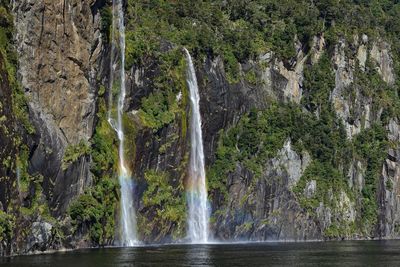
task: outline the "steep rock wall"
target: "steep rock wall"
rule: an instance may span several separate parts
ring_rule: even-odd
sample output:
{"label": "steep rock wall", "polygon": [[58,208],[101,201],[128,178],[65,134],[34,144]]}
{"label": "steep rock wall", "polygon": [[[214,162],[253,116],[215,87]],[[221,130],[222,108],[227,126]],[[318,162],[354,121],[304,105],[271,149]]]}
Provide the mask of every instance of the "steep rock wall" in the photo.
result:
{"label": "steep rock wall", "polygon": [[[9,83],[9,78],[7,73],[5,60],[2,53],[0,53],[0,100],[0,159],[1,163],[0,172],[0,213],[2,213],[2,225],[3,229],[2,236],[2,241],[0,245],[0,255],[10,254],[12,247],[12,235],[7,228],[7,223],[14,223],[14,218],[12,216],[17,212],[16,209],[20,201],[17,185],[18,187],[16,168],[16,159],[18,143],[16,129],[16,124],[12,106],[12,88]],[[4,215],[5,212],[10,214],[10,217]]]}
{"label": "steep rock wall", "polygon": [[[395,237],[399,234],[394,232],[397,224],[395,216],[399,201],[394,195],[396,191],[396,156],[391,156],[396,150],[390,150],[387,161],[380,163],[383,171],[378,181],[379,187],[374,201],[379,204],[379,226],[370,233],[353,226],[363,216],[362,211],[357,208],[364,200],[361,193],[364,188],[368,163],[356,157],[342,170],[349,188],[335,193],[333,188],[326,188],[329,202],[319,202],[313,211],[304,209],[299,198],[312,199],[321,185],[315,180],[307,181],[304,191],[295,193],[295,188],[307,166],[312,160],[306,150],[299,154],[290,148],[290,140],[288,140],[274,158],[269,160],[262,167],[262,175],[258,177],[244,165],[238,164],[223,180],[228,194],[225,202],[221,202],[221,195],[210,194],[213,219],[212,228],[216,238],[227,240],[237,239],[252,240],[293,240],[337,238]],[[327,53],[323,36],[315,37],[311,50],[305,55],[300,49],[292,66],[286,66],[271,53],[261,56],[258,61],[241,65],[242,76],[251,70],[257,74],[258,80],[251,82],[242,77],[238,83],[230,83],[226,77],[223,61],[218,57],[197,61],[196,69],[198,73],[201,98],[201,108],[207,165],[209,169],[215,163],[217,146],[223,132],[238,123],[242,117],[253,109],[261,110],[267,108],[277,101],[282,104],[289,103],[299,104],[302,100],[304,65],[315,65],[323,53]],[[329,98],[333,105],[335,113],[342,122],[347,136],[350,141],[361,132],[382,121],[382,113],[385,107],[373,101],[379,96],[366,95],[367,85],[360,84],[357,72],[363,72],[374,63],[382,70],[378,72],[383,82],[382,87],[391,86],[392,82],[384,78],[393,76],[393,71],[390,54],[387,49],[377,51],[376,45],[368,46],[368,36],[354,37],[354,42],[350,44],[343,40],[337,44],[330,60],[332,64],[331,72],[335,75],[334,87],[330,88]],[[157,135],[162,137],[153,139],[147,130],[137,136],[136,160],[141,163],[134,166],[139,180],[143,177],[146,169],[154,169],[170,172],[177,163],[177,158],[182,159],[188,147],[189,141],[181,132],[181,128],[171,125],[158,131]],[[151,82],[157,74],[157,64],[153,60],[144,67],[132,70],[130,84],[130,109],[135,114],[142,107],[138,98],[147,97],[156,86]],[[168,142],[173,136],[177,137],[167,151],[157,155],[157,150]],[[147,240],[163,240],[156,226],[151,235],[145,235]],[[172,176],[184,180],[186,169],[174,169]],[[142,205],[141,195],[149,184],[143,180],[139,183],[140,191],[138,205]],[[376,60],[372,53],[383,54],[381,62]],[[154,139],[158,145],[143,147],[143,143],[154,144]],[[338,224],[348,225],[341,230],[336,229]],[[393,139],[393,133],[388,132],[388,138],[397,144]],[[395,125],[391,121],[389,128]],[[387,48],[387,44],[381,46]],[[386,185],[390,185],[389,191]]]}
{"label": "steep rock wall", "polygon": [[[398,114],[389,106],[397,101],[395,60],[390,43],[383,38],[364,34],[338,39],[333,43],[320,33],[308,44],[302,44],[295,35],[293,55],[286,59],[279,53],[263,47],[264,53],[237,63],[237,73],[233,76],[231,62],[215,51],[191,50],[195,63],[201,97],[201,110],[211,210],[211,232],[220,240],[293,240],[371,238],[399,238],[399,155]],[[115,231],[118,219],[118,187],[115,183],[117,171],[114,161],[116,141],[114,132],[106,121],[108,96],[116,96],[117,81],[110,86],[110,67],[118,65],[118,49],[112,50],[108,38],[101,21],[99,8],[110,7],[110,1],[33,1],[25,0],[14,2],[15,45],[18,55],[18,78],[27,100],[30,121],[36,131],[26,132],[21,125],[14,125],[8,97],[2,98],[0,140],[4,144],[0,159],[9,159],[8,155],[25,154],[27,166],[21,165],[23,185],[19,195],[16,189],[17,158],[10,157],[10,164],[0,170],[0,185],[2,209],[8,212],[11,203],[18,207],[18,222],[13,239],[15,253],[113,244],[118,235]],[[144,51],[142,56],[133,57],[129,45],[137,40],[129,35],[136,30],[137,17],[130,14],[127,53],[131,60],[126,68],[128,94],[125,104],[124,124],[126,139],[128,164],[133,174],[140,240],[147,242],[173,242],[185,239],[186,223],[185,189],[189,146],[189,112],[185,62],[181,44],[157,36],[155,43],[138,44]],[[313,139],[311,125],[316,127],[325,119],[329,122],[319,128],[322,135]],[[13,144],[14,130],[18,132],[27,148]],[[324,149],[333,151],[334,160],[323,162]],[[0,94],[11,96],[11,90],[6,83],[1,83]],[[228,167],[224,173],[215,172],[221,158]],[[352,151],[331,143],[338,136]],[[258,140],[257,132],[270,129],[272,123],[275,128]],[[336,164],[321,176],[320,169],[325,168],[327,162]],[[365,144],[384,154],[373,155]],[[348,152],[349,158],[340,159],[342,151]],[[248,153],[247,158],[231,157],[229,153],[237,156]],[[10,244],[4,243],[2,248],[11,252]],[[308,129],[296,123],[296,119],[307,124]],[[73,206],[74,215],[70,215],[71,202],[76,199]],[[230,144],[221,147],[228,135]],[[2,80],[6,79],[4,70],[0,70]],[[111,14],[102,12],[103,20]],[[296,130],[305,135],[299,137]],[[260,148],[268,150],[264,155]]]}
{"label": "steep rock wall", "polygon": [[82,141],[87,142],[93,133],[96,101],[96,82],[98,70],[99,55],[102,45],[99,28],[100,18],[95,1],[15,1],[13,8],[15,21],[17,50],[19,58],[18,76],[28,101],[30,118],[36,129],[36,133],[30,137],[30,158],[29,173],[34,174],[39,173],[44,177],[43,188],[51,209],[52,214],[59,216],[64,213],[70,200],[78,194],[82,193],[85,187],[90,183],[89,158],[84,156],[67,168],[62,168],[62,161],[66,148],[71,145],[77,145]]}

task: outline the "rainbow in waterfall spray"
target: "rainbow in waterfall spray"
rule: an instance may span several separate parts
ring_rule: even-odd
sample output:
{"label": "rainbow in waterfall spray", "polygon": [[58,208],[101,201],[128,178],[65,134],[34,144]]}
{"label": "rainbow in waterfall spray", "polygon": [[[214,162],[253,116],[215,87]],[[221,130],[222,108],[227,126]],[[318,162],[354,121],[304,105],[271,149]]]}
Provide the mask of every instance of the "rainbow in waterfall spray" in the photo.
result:
{"label": "rainbow in waterfall spray", "polygon": [[120,81],[119,95],[117,105],[116,122],[110,111],[108,121],[117,133],[119,141],[119,146],[118,150],[119,154],[119,163],[118,174],[121,191],[121,195],[120,204],[121,208],[120,213],[120,245],[125,246],[133,246],[138,244],[137,238],[136,221],[136,212],[134,207],[133,196],[135,188],[134,181],[131,176],[131,172],[125,160],[125,151],[124,144],[125,138],[122,119],[125,99],[126,95],[126,86],[124,66],[125,64],[125,31],[123,5],[122,0],[113,0],[113,7],[112,40],[111,70],[110,85],[110,107],[112,107],[112,88],[114,80],[114,71],[116,70],[116,66],[114,63],[113,50],[119,47],[120,63],[119,77]]}
{"label": "rainbow in waterfall spray", "polygon": [[193,243],[207,243],[209,236],[209,230],[208,226],[209,222],[209,215],[207,205],[207,198],[206,181],[203,145],[201,123],[201,117],[199,103],[200,99],[196,74],[191,56],[188,50],[184,49],[186,54],[186,58],[188,67],[187,72],[187,81],[190,92],[191,113],[190,130],[190,135],[191,147],[190,154],[189,177],[186,192],[188,207],[188,238]]}

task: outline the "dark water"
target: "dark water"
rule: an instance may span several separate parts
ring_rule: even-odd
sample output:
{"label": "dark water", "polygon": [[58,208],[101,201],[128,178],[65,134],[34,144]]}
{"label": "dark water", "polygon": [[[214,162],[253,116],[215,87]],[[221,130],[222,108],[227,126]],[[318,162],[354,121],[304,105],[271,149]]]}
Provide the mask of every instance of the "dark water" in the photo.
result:
{"label": "dark water", "polygon": [[67,266],[146,266],[242,266],[250,267],[259,266],[400,266],[400,241],[346,241],[344,242],[319,242],[297,243],[262,243],[240,244],[198,245],[185,245],[153,246],[134,248],[121,248],[91,249],[30,256],[22,256],[11,258],[0,258],[0,266],[58,266],[62,267]]}

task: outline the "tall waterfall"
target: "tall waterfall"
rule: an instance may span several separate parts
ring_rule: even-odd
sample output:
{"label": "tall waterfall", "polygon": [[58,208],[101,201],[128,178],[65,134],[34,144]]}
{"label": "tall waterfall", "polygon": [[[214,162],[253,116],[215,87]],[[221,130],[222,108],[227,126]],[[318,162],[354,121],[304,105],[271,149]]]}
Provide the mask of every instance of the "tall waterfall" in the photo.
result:
{"label": "tall waterfall", "polygon": [[[134,183],[131,176],[131,172],[126,164],[125,159],[124,138],[125,140],[122,118],[123,114],[124,102],[126,94],[126,87],[124,65],[125,67],[125,34],[124,17],[122,0],[113,0],[113,13],[112,36],[112,50],[117,47],[119,48],[120,60],[120,71],[119,69],[120,87],[117,105],[117,119],[116,123],[110,111],[108,120],[117,133],[119,141],[119,181],[121,189],[121,195],[120,204],[121,208],[120,227],[120,245],[125,246],[133,246],[137,244],[136,221],[136,215],[133,201]],[[114,80],[114,71],[116,70],[116,66],[111,61],[110,90],[110,108],[112,105],[112,88]],[[117,37],[119,40],[119,44],[117,44]],[[111,60],[114,61],[113,56],[111,56]],[[118,36],[117,33],[116,28],[118,28]]]}
{"label": "tall waterfall", "polygon": [[188,237],[192,243],[206,243],[208,240],[208,225],[209,219],[207,205],[207,196],[206,183],[203,146],[201,124],[201,116],[199,106],[199,100],[200,100],[196,75],[191,56],[188,50],[186,48],[185,50],[188,67],[187,72],[187,81],[190,90],[191,110],[191,119],[190,132],[191,144],[189,174],[189,178],[187,192],[187,200],[189,212],[188,225]]}

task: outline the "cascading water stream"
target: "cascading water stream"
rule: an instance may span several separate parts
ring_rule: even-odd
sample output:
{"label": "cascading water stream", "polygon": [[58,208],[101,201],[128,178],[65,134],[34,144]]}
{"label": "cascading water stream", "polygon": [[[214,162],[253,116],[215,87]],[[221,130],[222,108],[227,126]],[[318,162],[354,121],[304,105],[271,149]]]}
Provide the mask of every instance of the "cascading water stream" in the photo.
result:
{"label": "cascading water stream", "polygon": [[113,97],[114,77],[114,73],[116,69],[115,58],[115,41],[116,24],[115,19],[116,21],[115,9],[115,5],[114,0],[113,0],[112,11],[112,20],[111,31],[111,35],[110,46],[111,44],[110,53],[110,66],[109,87],[108,102],[109,106],[108,113],[108,120],[111,125],[111,123],[112,115],[111,115],[113,103]]}
{"label": "cascading water stream", "polygon": [[[112,42],[112,51],[116,46],[116,28],[118,28],[119,47],[120,57],[120,88],[117,106],[117,122],[112,118],[112,114],[110,111],[108,120],[117,133],[119,141],[119,181],[121,189],[121,195],[120,204],[121,208],[120,227],[120,245],[125,246],[133,246],[137,244],[136,233],[136,216],[133,199],[134,187],[134,183],[132,179],[130,170],[126,164],[125,159],[124,139],[125,139],[122,120],[124,104],[126,93],[125,73],[124,69],[125,63],[125,34],[124,17],[122,0],[113,0],[113,7]],[[113,56],[111,56],[110,92],[110,107],[112,107],[112,88],[114,80],[113,76],[116,67],[113,63]]]}
{"label": "cascading water stream", "polygon": [[208,243],[208,230],[209,216],[207,206],[207,196],[205,170],[201,123],[201,117],[199,105],[199,100],[200,100],[196,75],[191,56],[188,50],[184,49],[186,54],[186,58],[188,66],[187,73],[187,81],[190,90],[191,110],[191,121],[190,130],[191,144],[188,189],[187,187],[186,192],[189,212],[188,213],[188,237],[192,243]]}

